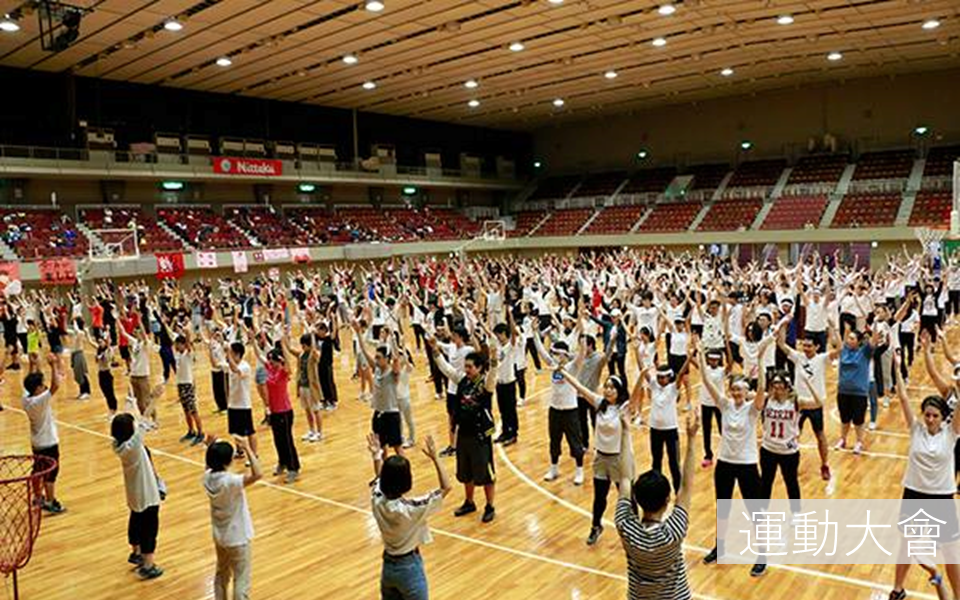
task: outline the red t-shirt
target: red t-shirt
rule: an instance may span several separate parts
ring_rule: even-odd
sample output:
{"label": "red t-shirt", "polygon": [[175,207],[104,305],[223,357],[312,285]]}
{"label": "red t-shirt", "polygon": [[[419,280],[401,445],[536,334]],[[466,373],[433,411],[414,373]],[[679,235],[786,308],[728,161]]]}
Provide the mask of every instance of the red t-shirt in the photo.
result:
{"label": "red t-shirt", "polygon": [[89,311],[91,316],[92,326],[96,328],[103,328],[103,322],[104,310],[102,306],[94,304],[89,307]]}
{"label": "red t-shirt", "polygon": [[[135,329],[139,326],[140,322],[139,315],[136,313],[131,313],[126,317],[121,319],[121,325],[129,335],[133,336]],[[125,337],[120,335],[119,346],[124,347],[128,345]]]}
{"label": "red t-shirt", "polygon": [[277,366],[272,363],[268,363],[266,367],[268,375],[267,380],[268,403],[272,414],[287,412],[292,410],[288,387],[289,377],[289,372],[283,367]]}

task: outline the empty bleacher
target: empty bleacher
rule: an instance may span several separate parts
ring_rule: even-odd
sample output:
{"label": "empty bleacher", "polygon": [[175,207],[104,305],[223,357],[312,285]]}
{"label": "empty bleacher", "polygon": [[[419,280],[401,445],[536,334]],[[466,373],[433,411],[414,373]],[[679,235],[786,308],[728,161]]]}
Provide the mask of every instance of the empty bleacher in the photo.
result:
{"label": "empty bleacher", "polygon": [[540,210],[528,210],[516,213],[515,218],[515,229],[509,232],[509,237],[523,237],[529,234],[532,229],[543,219],[546,213]]}
{"label": "empty bleacher", "polygon": [[693,180],[690,186],[689,191],[695,191],[701,190],[708,191],[712,191],[716,189],[730,171],[730,166],[726,164],[705,164],[701,165],[695,165],[687,169],[684,174],[693,176]]}
{"label": "empty bleacher", "polygon": [[164,207],[157,210],[158,218],[192,247],[202,250],[227,249],[237,249],[251,247],[251,242],[240,231],[221,216],[208,208],[202,207],[193,207],[179,206],[175,208]]}
{"label": "empty bleacher", "polygon": [[560,199],[565,198],[581,180],[582,175],[568,175],[566,176],[559,176],[549,177],[540,182],[534,193],[530,196],[529,200]]}
{"label": "empty bleacher", "polygon": [[638,171],[632,174],[629,181],[620,192],[623,194],[663,193],[667,188],[676,176],[676,169],[672,167],[664,167],[660,168],[648,169]]}
{"label": "empty bleacher", "polygon": [[950,146],[948,147],[939,147],[931,149],[927,157],[923,175],[926,177],[938,177],[951,176],[953,173],[953,165],[956,160],[960,159],[960,146]]}
{"label": "empty bleacher", "polygon": [[[171,235],[159,225],[155,219],[144,213],[141,209],[133,207],[104,207],[100,208],[86,208],[80,211],[80,219],[83,224],[94,230],[124,229],[137,228],[137,242],[141,253],[178,251],[184,248],[182,242]],[[105,243],[120,243],[125,235],[121,232],[108,232],[100,231],[95,234]]]}
{"label": "empty bleacher", "polygon": [[782,196],[776,200],[761,225],[760,230],[788,230],[803,229],[809,226],[818,227],[828,203],[828,196],[818,195],[816,196]]}
{"label": "empty bleacher", "polygon": [[626,172],[605,172],[587,175],[582,183],[577,189],[574,195],[579,198],[598,197],[604,197],[609,196],[614,193],[627,177]]}
{"label": "empty bleacher", "polygon": [[657,204],[651,213],[639,228],[637,232],[658,232],[681,231],[687,230],[702,207],[701,202],[670,202]]}
{"label": "empty bleacher", "polygon": [[951,192],[947,190],[937,190],[935,191],[922,191],[918,193],[909,220],[909,226],[914,227],[926,226],[931,227],[950,227],[950,215],[953,205]]}
{"label": "empty bleacher", "polygon": [[274,208],[266,206],[245,206],[227,208],[224,215],[232,223],[245,231],[256,239],[261,247],[277,247],[304,246],[313,243],[320,243],[319,238],[285,220]]}
{"label": "empty bleacher", "polygon": [[909,177],[914,162],[915,154],[914,150],[893,150],[895,151],[872,152],[863,154],[859,159],[853,177],[853,181],[876,180],[897,180]]}
{"label": "empty bleacher", "polygon": [[0,208],[0,218],[2,225],[0,236],[7,245],[24,261],[29,261],[59,257],[81,257],[87,254],[89,246],[86,236],[80,232],[68,217],[57,209],[50,209]]}
{"label": "empty bleacher", "polygon": [[534,237],[555,236],[568,236],[575,235],[593,213],[595,209],[587,208],[580,208],[576,209],[568,209],[556,210],[540,229],[533,233]]}
{"label": "empty bleacher", "polygon": [[849,156],[837,154],[818,154],[801,158],[791,172],[786,185],[821,183],[838,183],[849,161]]}
{"label": "empty bleacher", "polygon": [[832,228],[866,227],[889,227],[894,225],[902,198],[899,193],[866,193],[862,194],[850,194],[843,198],[831,225]]}
{"label": "empty bleacher", "polygon": [[633,226],[640,218],[647,207],[643,205],[627,205],[623,206],[605,207],[584,233],[586,235],[596,235],[628,233]]}
{"label": "empty bleacher", "polygon": [[771,187],[776,184],[787,165],[785,159],[771,159],[745,162],[738,166],[733,176],[727,186],[727,189],[745,187]]}
{"label": "empty bleacher", "polygon": [[759,198],[746,198],[748,199],[720,200],[712,205],[697,228],[700,231],[735,231],[742,228],[749,229],[763,204],[763,200]]}

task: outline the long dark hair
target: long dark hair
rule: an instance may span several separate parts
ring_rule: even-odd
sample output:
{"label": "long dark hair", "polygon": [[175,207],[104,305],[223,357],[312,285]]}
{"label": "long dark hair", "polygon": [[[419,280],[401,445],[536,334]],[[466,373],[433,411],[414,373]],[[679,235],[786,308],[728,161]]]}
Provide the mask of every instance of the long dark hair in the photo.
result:
{"label": "long dark hair", "polygon": [[[629,393],[625,383],[619,376],[611,375],[607,380],[608,382],[612,383],[617,393],[615,404],[618,407],[625,403],[629,398]],[[605,397],[601,401],[597,411],[603,413],[610,404]]]}

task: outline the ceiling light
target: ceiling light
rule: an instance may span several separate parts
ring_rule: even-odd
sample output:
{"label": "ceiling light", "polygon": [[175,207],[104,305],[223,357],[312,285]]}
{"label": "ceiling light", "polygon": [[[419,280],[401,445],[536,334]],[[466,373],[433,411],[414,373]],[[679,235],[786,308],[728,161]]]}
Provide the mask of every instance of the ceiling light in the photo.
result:
{"label": "ceiling light", "polygon": [[642,150],[637,153],[637,158],[641,160],[643,160],[647,158],[648,154],[646,150]]}
{"label": "ceiling light", "polygon": [[721,70],[720,73],[722,76],[727,77],[731,76],[734,74],[734,70],[728,67]]}
{"label": "ceiling light", "polygon": [[362,88],[366,90],[372,90],[376,88],[377,86],[375,82],[371,81],[367,81],[362,84]]}
{"label": "ceiling light", "polygon": [[465,81],[464,86],[469,89],[473,89],[477,88],[479,84],[476,80],[470,79],[470,80]]}
{"label": "ceiling light", "polygon": [[656,47],[661,47],[665,46],[667,42],[665,38],[661,37],[659,37],[652,40],[652,45]]}
{"label": "ceiling light", "polygon": [[472,99],[467,103],[470,108],[475,108],[479,106],[480,104],[479,100],[473,99]]}
{"label": "ceiling light", "polygon": [[221,57],[216,60],[216,65],[222,67],[228,67],[232,65],[232,60],[227,57]]}
{"label": "ceiling light", "polygon": [[940,26],[940,22],[936,19],[929,19],[922,24],[922,28],[925,30],[932,30],[937,28]]}
{"label": "ceiling light", "polygon": [[752,147],[752,142],[748,141],[749,140],[745,140],[740,143],[741,150],[747,151],[751,149]]}
{"label": "ceiling light", "polygon": [[782,15],[777,18],[776,22],[780,25],[789,25],[794,23],[794,18],[790,15]]}
{"label": "ceiling light", "polygon": [[832,52],[827,55],[827,59],[830,61],[837,61],[841,60],[843,56],[840,52],[835,51],[833,52]]}
{"label": "ceiling light", "polygon": [[402,191],[404,195],[413,195],[417,193],[417,188],[412,186],[405,186]]}
{"label": "ceiling light", "polygon": [[928,127],[924,126],[920,126],[916,127],[914,131],[917,135],[922,136],[927,134],[929,130]]}
{"label": "ceiling light", "polygon": [[618,75],[619,74],[615,71],[613,70],[609,70],[604,73],[604,77],[609,80],[615,79]]}
{"label": "ceiling light", "polygon": [[539,161],[535,161],[533,164],[534,168],[537,169],[541,168],[542,167],[542,163]]}
{"label": "ceiling light", "polygon": [[509,45],[509,50],[510,50],[514,52],[518,52],[524,50],[525,46],[520,42],[514,42]]}
{"label": "ceiling light", "polygon": [[671,15],[676,12],[676,8],[671,4],[663,4],[658,8],[658,12],[660,15],[667,16]]}
{"label": "ceiling light", "polygon": [[161,184],[162,189],[169,191],[178,191],[184,189],[184,183],[179,181],[163,181]]}
{"label": "ceiling light", "polygon": [[312,183],[300,183],[298,186],[298,191],[302,193],[313,193],[316,189],[316,185]]}
{"label": "ceiling light", "polygon": [[164,23],[163,27],[168,31],[175,32],[181,31],[183,29],[183,25],[178,21],[174,19],[170,19]]}
{"label": "ceiling light", "polygon": [[16,20],[12,20],[8,13],[0,22],[0,30],[11,33],[19,31],[20,27]]}
{"label": "ceiling light", "polygon": [[383,10],[384,6],[383,2],[378,1],[374,0],[366,1],[365,7],[367,11],[374,12],[379,12]]}
{"label": "ceiling light", "polygon": [[348,54],[343,56],[342,60],[345,64],[352,65],[357,63],[358,59],[356,55],[352,54]]}
{"label": "ceiling light", "polygon": [[552,101],[553,106],[557,107],[558,108],[564,106],[565,102],[562,98],[557,98]]}

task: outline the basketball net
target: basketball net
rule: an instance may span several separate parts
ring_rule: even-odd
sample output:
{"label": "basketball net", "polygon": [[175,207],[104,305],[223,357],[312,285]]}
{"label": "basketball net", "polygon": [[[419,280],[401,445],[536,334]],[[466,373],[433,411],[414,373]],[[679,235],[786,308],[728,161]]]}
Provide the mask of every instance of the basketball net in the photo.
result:
{"label": "basketball net", "polygon": [[923,251],[926,255],[932,258],[941,257],[943,246],[942,242],[949,232],[947,229],[937,229],[925,227],[919,227],[914,229],[915,236],[920,243]]}
{"label": "basketball net", "polygon": [[34,545],[40,530],[42,493],[44,478],[56,467],[56,460],[42,456],[2,456],[0,460],[0,574],[13,577],[14,600],[18,599],[17,571],[25,567],[31,558]]}

